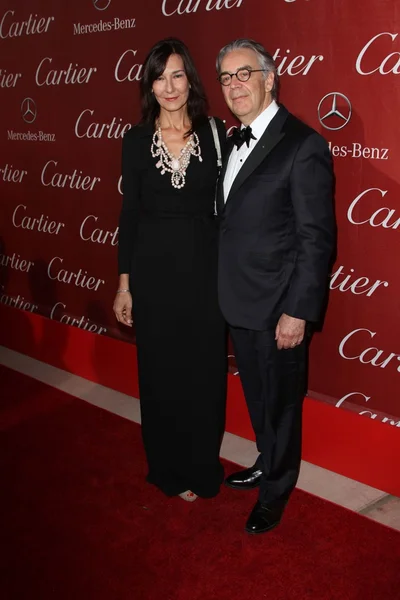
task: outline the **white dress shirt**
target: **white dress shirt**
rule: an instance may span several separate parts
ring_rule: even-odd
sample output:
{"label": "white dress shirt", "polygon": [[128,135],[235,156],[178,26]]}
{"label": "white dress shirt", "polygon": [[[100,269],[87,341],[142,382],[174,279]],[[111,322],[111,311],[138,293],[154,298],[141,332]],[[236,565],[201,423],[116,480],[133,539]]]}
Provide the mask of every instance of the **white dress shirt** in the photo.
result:
{"label": "white dress shirt", "polygon": [[[270,122],[279,110],[278,104],[273,100],[269,105],[250,125],[252,129],[252,135],[257,139],[251,139],[249,147],[244,142],[240,148],[235,147],[231,152],[226,171],[223,184],[225,203],[227,199],[233,183],[239,171],[265,131]],[[243,124],[241,128],[245,127]]]}

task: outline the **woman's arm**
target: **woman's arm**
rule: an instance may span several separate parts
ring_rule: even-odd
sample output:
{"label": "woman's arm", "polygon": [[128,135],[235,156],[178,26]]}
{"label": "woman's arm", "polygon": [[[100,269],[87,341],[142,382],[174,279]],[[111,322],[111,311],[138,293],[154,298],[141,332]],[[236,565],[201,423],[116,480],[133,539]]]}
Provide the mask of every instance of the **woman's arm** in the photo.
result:
{"label": "woman's arm", "polygon": [[113,310],[118,321],[132,328],[132,300],[129,283],[132,255],[136,239],[140,200],[140,173],[138,168],[139,150],[139,140],[135,128],[130,130],[124,135],[122,146],[122,177],[123,201],[119,219],[118,267],[119,279],[118,290],[115,298]]}
{"label": "woman's arm", "polygon": [[135,127],[127,132],[123,138],[122,149],[122,179],[123,201],[119,219],[118,265],[118,274],[123,276],[124,287],[129,287],[128,281],[131,268],[131,264],[132,254],[136,239],[139,211],[140,183],[140,172],[138,166],[140,150],[139,147],[139,139],[137,135],[137,128]]}

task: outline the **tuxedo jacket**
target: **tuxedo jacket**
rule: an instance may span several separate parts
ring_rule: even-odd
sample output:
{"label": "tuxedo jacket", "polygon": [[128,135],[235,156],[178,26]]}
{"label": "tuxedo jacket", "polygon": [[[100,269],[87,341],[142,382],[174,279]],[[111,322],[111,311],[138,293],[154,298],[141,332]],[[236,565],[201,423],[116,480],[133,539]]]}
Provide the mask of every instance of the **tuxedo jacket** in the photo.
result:
{"label": "tuxedo jacket", "polygon": [[237,151],[232,141],[228,147],[217,190],[217,209],[220,222],[218,285],[220,307],[228,323],[233,326],[255,330],[274,329],[282,313],[311,322],[319,321],[324,302],[335,235],[335,225],[333,207],[333,176],[331,155],[327,144],[321,135],[288,112],[285,107],[281,106],[238,172],[225,203],[224,199],[223,184],[230,153]]}

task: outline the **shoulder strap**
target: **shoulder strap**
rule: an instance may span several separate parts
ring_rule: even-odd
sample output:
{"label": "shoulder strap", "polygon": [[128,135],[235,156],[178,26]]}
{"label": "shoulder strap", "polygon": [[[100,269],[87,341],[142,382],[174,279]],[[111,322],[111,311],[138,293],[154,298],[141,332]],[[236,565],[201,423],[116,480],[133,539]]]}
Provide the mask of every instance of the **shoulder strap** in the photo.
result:
{"label": "shoulder strap", "polygon": [[[218,175],[222,166],[222,159],[220,142],[217,128],[215,120],[213,117],[209,117],[209,119],[213,135],[215,147],[217,155],[217,159]],[[214,215],[218,216],[216,199],[217,193],[217,187],[216,192],[214,203]]]}
{"label": "shoulder strap", "polygon": [[215,120],[213,117],[209,117],[209,119],[213,135],[214,141],[215,146],[217,154],[217,166],[220,167],[222,166],[222,162],[221,149],[219,137],[217,128]]}

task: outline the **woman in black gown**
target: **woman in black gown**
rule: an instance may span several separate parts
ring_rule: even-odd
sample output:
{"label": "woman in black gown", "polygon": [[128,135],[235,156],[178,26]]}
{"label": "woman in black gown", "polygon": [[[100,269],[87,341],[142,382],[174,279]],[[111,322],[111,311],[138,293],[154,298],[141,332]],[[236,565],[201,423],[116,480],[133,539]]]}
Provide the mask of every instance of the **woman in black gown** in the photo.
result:
{"label": "woman in black gown", "polygon": [[[219,459],[220,445],[224,429],[227,367],[226,328],[217,302],[217,225],[213,215],[216,183],[218,174],[217,153],[209,120],[206,114],[206,100],[200,80],[187,49],[179,40],[167,39],[155,45],[146,59],[141,87],[142,105],[142,122],[125,133],[122,152],[123,204],[120,219],[119,242],[119,286],[114,305],[115,316],[122,323],[132,326],[132,301],[137,344],[143,440],[148,463],[148,480],[170,496],[179,495],[186,500],[216,496],[223,479],[223,469]],[[223,152],[225,141],[225,131],[222,122],[216,119],[219,140]]]}

